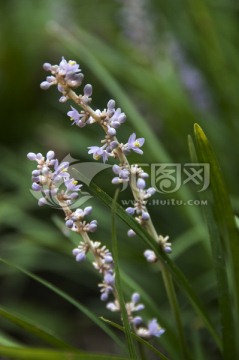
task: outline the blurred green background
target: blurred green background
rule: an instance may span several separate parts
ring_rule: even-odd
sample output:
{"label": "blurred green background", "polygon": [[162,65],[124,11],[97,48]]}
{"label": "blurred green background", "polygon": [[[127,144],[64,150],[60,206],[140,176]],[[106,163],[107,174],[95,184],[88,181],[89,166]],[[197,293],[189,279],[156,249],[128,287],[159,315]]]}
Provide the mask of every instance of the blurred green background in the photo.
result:
{"label": "blurred green background", "polygon": [[[127,123],[119,131],[120,141],[125,142],[133,131],[146,138],[143,159],[133,154],[129,161],[139,161],[150,164],[159,162],[190,163],[186,136],[193,133],[193,125],[196,121],[202,126],[211,141],[218,156],[232,199],[234,211],[239,213],[238,182],[238,169],[239,103],[238,99],[239,59],[239,6],[237,0],[131,0],[91,0],[87,1],[67,0],[7,0],[0,2],[0,68],[1,150],[0,253],[2,257],[33,272],[50,281],[79,300],[99,316],[111,317],[100,300],[97,286],[98,278],[90,264],[77,264],[71,254],[73,237],[63,230],[63,214],[54,209],[38,208],[36,199],[30,193],[31,175],[34,165],[25,158],[29,151],[45,153],[52,148],[60,160],[69,154],[82,161],[92,161],[86,150],[87,146],[98,145],[101,136],[94,126],[81,129],[71,126],[66,114],[70,103],[62,104],[58,102],[59,94],[54,87],[45,93],[39,86],[47,74],[41,69],[44,62],[58,64],[62,56],[79,62],[85,75],[85,82],[93,85],[93,107],[102,109],[112,97],[128,116]],[[1,304],[51,329],[81,349],[117,352],[116,345],[84,315],[46,288],[5,265],[0,265],[0,300]],[[158,231],[171,237],[174,250],[172,256],[192,283],[217,323],[218,319],[214,275],[211,270],[211,256],[200,206],[151,206],[150,209]],[[119,222],[120,257],[123,271],[145,291],[162,310],[162,324],[167,327],[173,324],[159,274],[152,266],[146,264],[142,254],[144,246],[139,239],[126,238],[127,227]],[[111,229],[110,212],[94,198],[87,203],[94,206],[93,217],[99,220],[99,229],[93,237],[111,246]],[[39,343],[7,322],[1,322],[0,338],[30,344]],[[187,332],[200,328],[195,315],[182,297],[181,302]],[[171,197],[187,200],[199,199],[195,189],[189,186]],[[114,188],[110,186],[111,171],[106,171],[95,180],[113,196]],[[206,335],[202,334],[205,348],[212,347],[211,359],[218,358]],[[156,315],[149,307],[144,313],[151,317]],[[167,348],[167,335],[159,341]],[[130,192],[121,193],[122,199],[130,198]],[[126,295],[131,293],[130,285],[125,285]],[[169,195],[161,194],[155,198],[168,199]],[[157,288],[151,286],[155,280]]]}

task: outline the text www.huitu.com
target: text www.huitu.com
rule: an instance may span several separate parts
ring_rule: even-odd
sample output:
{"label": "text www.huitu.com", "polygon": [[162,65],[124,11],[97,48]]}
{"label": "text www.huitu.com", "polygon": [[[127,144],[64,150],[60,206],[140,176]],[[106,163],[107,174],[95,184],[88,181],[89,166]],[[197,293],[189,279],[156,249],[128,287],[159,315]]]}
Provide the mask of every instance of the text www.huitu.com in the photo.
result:
{"label": "text www.huitu.com", "polygon": [[[152,199],[149,203],[148,201],[147,205],[152,206],[187,206],[185,205],[192,206],[207,206],[208,202],[207,200],[191,199],[190,199],[186,201],[172,198],[173,199]],[[134,200],[121,200],[122,205],[125,206],[134,206]]]}

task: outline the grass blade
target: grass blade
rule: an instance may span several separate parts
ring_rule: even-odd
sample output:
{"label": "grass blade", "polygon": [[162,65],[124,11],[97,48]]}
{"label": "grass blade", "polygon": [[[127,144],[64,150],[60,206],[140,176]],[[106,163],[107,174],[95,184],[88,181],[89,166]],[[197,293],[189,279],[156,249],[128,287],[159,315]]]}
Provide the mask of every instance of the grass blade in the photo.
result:
{"label": "grass blade", "polygon": [[213,150],[205,134],[196,123],[194,128],[198,157],[200,161],[210,164],[210,187],[205,193],[209,206],[205,209],[205,215],[210,235],[215,272],[216,272],[219,297],[219,304],[221,315],[224,353],[225,358],[230,359],[235,359],[239,353],[239,349],[237,343],[239,324],[239,284],[238,280],[239,268],[239,238],[229,196],[225,184],[221,170]]}
{"label": "grass blade", "polygon": [[2,317],[6,319],[30,333],[34,335],[43,340],[49,344],[55,347],[65,349],[74,349],[73,347],[57,337],[47,330],[46,330],[41,327],[30,322],[22,317],[18,315],[13,314],[12,312],[8,311],[2,307],[0,307],[0,317]]}
{"label": "grass blade", "polygon": [[59,351],[40,348],[16,348],[10,347],[0,346],[0,355],[6,356],[10,359],[25,360],[79,360],[130,360],[127,358],[118,356],[108,355],[103,355],[89,354],[85,353],[80,355],[77,351]]}
{"label": "grass blade", "polygon": [[102,326],[102,323],[97,316],[76,300],[66,293],[54,285],[49,282],[22,268],[13,264],[8,261],[4,259],[0,258],[0,262],[1,262],[11,267],[16,269],[21,272],[38,282],[60,296],[70,303],[88,317],[107,334],[113,339],[113,341],[123,348],[125,346],[124,345],[120,339],[108,328],[103,324],[105,326]]}

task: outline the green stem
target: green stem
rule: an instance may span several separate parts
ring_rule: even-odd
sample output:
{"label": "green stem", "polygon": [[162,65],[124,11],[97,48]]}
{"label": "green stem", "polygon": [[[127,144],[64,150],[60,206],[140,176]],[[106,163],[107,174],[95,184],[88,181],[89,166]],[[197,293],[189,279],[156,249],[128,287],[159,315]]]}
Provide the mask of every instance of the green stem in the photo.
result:
{"label": "green stem", "polygon": [[118,249],[116,229],[115,218],[115,206],[119,191],[119,189],[117,189],[115,195],[112,206],[112,252],[114,260],[115,279],[117,295],[117,298],[119,302],[121,313],[123,323],[124,327],[127,344],[130,357],[130,359],[137,360],[137,353],[135,348],[134,341],[131,334],[131,329],[126,308],[122,289],[121,285],[121,281],[119,268],[118,253]]}

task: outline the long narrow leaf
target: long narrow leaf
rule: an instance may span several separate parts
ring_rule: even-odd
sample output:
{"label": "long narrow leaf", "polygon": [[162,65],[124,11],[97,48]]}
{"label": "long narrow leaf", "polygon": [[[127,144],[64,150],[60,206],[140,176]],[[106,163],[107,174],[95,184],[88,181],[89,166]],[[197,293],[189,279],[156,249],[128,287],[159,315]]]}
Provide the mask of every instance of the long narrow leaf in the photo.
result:
{"label": "long narrow leaf", "polygon": [[16,348],[0,346],[0,355],[9,357],[7,359],[30,360],[130,360],[127,358],[118,356],[108,355],[101,355],[91,354],[83,353],[85,354],[80,354],[73,350],[69,351],[58,351],[46,349],[38,348]]}
{"label": "long narrow leaf", "polygon": [[92,320],[95,323],[119,345],[119,346],[124,347],[124,345],[120,339],[108,328],[98,319],[98,317],[72,297],[57,287],[49,282],[20,267],[15,265],[4,259],[0,258],[0,262],[1,262],[11,267],[16,269],[21,272],[30,277],[41,284],[60,296],[70,303],[79,310]]}
{"label": "long narrow leaf", "polygon": [[55,347],[65,349],[75,349],[69,344],[68,344],[54,335],[48,330],[43,329],[40,325],[36,325],[24,319],[22,316],[16,315],[0,306],[0,317],[2,317],[6,319],[30,333],[34,335]]}
{"label": "long narrow leaf", "polygon": [[199,125],[195,124],[195,137],[197,145],[198,155],[200,161],[210,164],[210,188],[206,191],[204,196],[208,199],[208,205],[205,209],[205,216],[210,234],[212,250],[214,262],[214,267],[216,272],[219,296],[219,303],[221,315],[223,339],[224,353],[225,358],[230,359],[235,359],[239,354],[236,350],[237,345],[239,320],[239,283],[238,279],[239,269],[239,239],[233,212],[231,207],[230,200],[224,181],[221,170],[213,150],[205,134]]}

